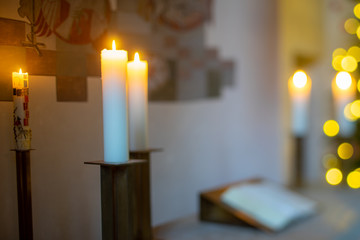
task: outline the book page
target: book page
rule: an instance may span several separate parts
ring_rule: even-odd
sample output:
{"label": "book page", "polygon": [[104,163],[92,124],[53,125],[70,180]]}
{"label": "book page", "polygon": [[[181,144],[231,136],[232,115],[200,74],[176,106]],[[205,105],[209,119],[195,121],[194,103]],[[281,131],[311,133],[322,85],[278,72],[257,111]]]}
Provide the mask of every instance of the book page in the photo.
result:
{"label": "book page", "polygon": [[273,183],[264,181],[257,183],[241,184],[231,187],[221,195],[221,201],[235,209],[243,212],[274,231],[278,231],[282,229],[294,220],[312,215],[316,212],[316,203],[313,201]]}

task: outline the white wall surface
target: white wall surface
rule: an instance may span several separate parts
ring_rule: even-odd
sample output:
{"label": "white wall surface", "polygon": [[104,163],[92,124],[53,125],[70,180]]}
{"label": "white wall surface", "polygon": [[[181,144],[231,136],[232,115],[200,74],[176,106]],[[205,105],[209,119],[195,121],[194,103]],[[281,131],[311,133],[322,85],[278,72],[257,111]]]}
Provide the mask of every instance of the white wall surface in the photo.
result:
{"label": "white wall surface", "polygon": [[[235,85],[224,90],[222,97],[218,99],[173,103],[150,103],[149,110],[150,146],[165,149],[152,155],[152,204],[153,224],[156,225],[195,213],[198,209],[198,192],[234,181],[260,176],[280,182],[284,180],[281,156],[281,147],[278,132],[282,128],[279,115],[277,65],[277,43],[276,0],[219,0],[214,2],[213,20],[207,28],[207,45],[219,48],[222,58],[234,59],[236,66]],[[82,162],[101,159],[103,155],[102,136],[102,120],[100,78],[88,78],[88,103],[61,103],[56,101],[54,77],[30,76],[30,125],[33,131],[33,147],[37,149],[31,153],[32,163],[33,214],[34,222],[34,239],[101,239],[99,168],[94,166],[84,165]],[[9,151],[14,145],[12,133],[12,102],[0,102],[0,207],[0,239],[17,239],[17,214],[15,164],[14,153]],[[10,12],[15,10],[14,4],[10,6],[6,5]]]}

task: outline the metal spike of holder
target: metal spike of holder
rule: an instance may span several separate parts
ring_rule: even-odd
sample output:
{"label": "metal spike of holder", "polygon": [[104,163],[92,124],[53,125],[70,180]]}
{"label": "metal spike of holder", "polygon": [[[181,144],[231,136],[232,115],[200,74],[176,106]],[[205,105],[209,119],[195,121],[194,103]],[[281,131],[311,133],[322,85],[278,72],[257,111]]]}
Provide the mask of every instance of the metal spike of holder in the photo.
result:
{"label": "metal spike of holder", "polygon": [[10,150],[16,152],[16,164],[17,186],[18,210],[19,240],[32,240],[33,238],[32,210],[31,191],[31,176],[30,155],[30,151],[35,149],[25,150],[18,150],[14,149]]}
{"label": "metal spike of holder", "polygon": [[100,166],[101,190],[102,231],[102,240],[134,240],[134,239],[149,240],[153,239],[152,232],[150,197],[150,152],[161,151],[158,149],[146,149],[148,150],[130,151],[130,161],[123,163],[106,163],[103,161],[97,161],[83,162],[86,164],[96,165]]}

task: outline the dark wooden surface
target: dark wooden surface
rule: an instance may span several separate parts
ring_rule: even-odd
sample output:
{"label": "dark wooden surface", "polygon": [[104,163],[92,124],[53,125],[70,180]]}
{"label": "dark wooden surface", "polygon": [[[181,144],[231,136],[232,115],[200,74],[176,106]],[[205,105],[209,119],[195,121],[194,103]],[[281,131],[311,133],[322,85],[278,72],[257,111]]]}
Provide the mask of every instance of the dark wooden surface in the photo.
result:
{"label": "dark wooden surface", "polygon": [[150,154],[153,152],[158,152],[162,149],[146,149],[137,151],[130,151],[130,161],[121,163],[107,163],[102,160],[85,162],[85,164],[96,165],[101,166],[101,191],[102,213],[102,234],[103,240],[113,239],[152,240],[153,238],[151,218],[151,201],[150,178]]}
{"label": "dark wooden surface", "polygon": [[161,151],[161,149],[143,149],[145,150],[130,151],[130,158],[142,159],[145,160],[145,163],[132,168],[134,179],[135,195],[133,195],[132,201],[134,204],[132,205],[134,214],[134,239],[149,240],[153,239],[152,227],[151,216],[151,195],[150,178],[151,153]]}
{"label": "dark wooden surface", "polygon": [[129,161],[125,162],[115,163],[105,162],[104,160],[92,161],[88,161],[84,162],[84,164],[95,165],[103,166],[114,167],[126,168],[132,165],[141,163],[145,163],[145,161],[140,159],[130,159]]}
{"label": "dark wooden surface", "polygon": [[134,239],[131,232],[132,226],[131,214],[129,207],[128,207],[130,203],[129,194],[133,186],[129,181],[129,168],[109,167],[105,165],[101,165],[101,200],[102,222],[102,240],[129,240]]}
{"label": "dark wooden surface", "polygon": [[95,161],[85,162],[85,164],[96,165],[100,166],[101,188],[101,200],[102,222],[102,240],[132,240],[136,239],[134,233],[134,225],[135,213],[131,210],[134,209],[132,200],[133,200],[136,194],[136,188],[134,180],[134,167],[138,165],[142,165],[147,162],[143,160],[131,160],[121,163],[108,163],[101,160],[99,161]]}
{"label": "dark wooden surface", "polygon": [[30,149],[25,151],[16,151],[16,161],[17,183],[18,205],[18,213],[19,235],[19,240],[32,240],[33,238],[32,210],[31,191],[31,178],[30,155]]}
{"label": "dark wooden surface", "polygon": [[305,165],[304,160],[304,138],[302,137],[295,137],[294,140],[294,148],[295,146],[294,153],[295,153],[294,160],[294,177],[291,187],[296,188],[303,187],[304,183],[304,178],[303,173]]}

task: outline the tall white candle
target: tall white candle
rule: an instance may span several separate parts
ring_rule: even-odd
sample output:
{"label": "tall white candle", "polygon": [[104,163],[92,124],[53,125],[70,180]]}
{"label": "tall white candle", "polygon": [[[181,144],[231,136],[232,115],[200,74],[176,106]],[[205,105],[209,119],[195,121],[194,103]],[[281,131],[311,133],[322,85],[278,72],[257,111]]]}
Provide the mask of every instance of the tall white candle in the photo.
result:
{"label": "tall white candle", "polygon": [[302,137],[307,133],[308,128],[308,124],[309,100],[311,88],[311,80],[304,71],[299,70],[295,72],[293,76],[289,80],[289,91],[291,96],[292,110],[292,131],[295,136]]}
{"label": "tall white candle", "polygon": [[130,149],[133,150],[148,149],[148,66],[146,61],[140,61],[139,54],[135,53],[134,61],[128,63],[127,68],[128,79],[129,89],[129,129]]}
{"label": "tall white candle", "polygon": [[103,106],[103,118],[104,140],[104,161],[114,163],[126,162],[129,158],[128,137],[127,106],[127,90],[126,77],[127,51],[121,50],[116,50],[115,41],[113,41],[113,49],[111,50],[104,49],[101,53],[101,70],[102,84]]}
{"label": "tall white candle", "polygon": [[341,71],[343,72],[338,72],[332,82],[332,89],[334,101],[336,117],[339,124],[340,129],[339,130],[339,134],[343,137],[349,137],[353,135],[355,131],[356,126],[354,122],[350,121],[345,117],[344,112],[345,106],[355,100],[356,90],[355,82],[352,78],[350,73]]}
{"label": "tall white candle", "polygon": [[12,72],[13,93],[14,113],[13,111],[14,125],[14,130],[16,145],[16,150],[29,150],[31,146],[31,130],[29,126],[29,86],[28,73],[22,73],[21,69],[17,72]]}

